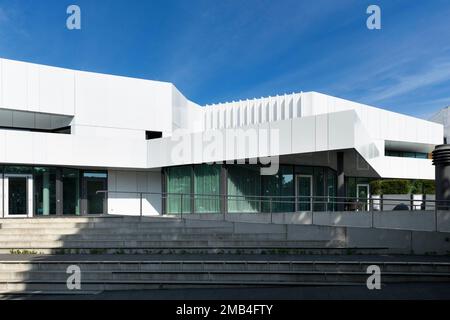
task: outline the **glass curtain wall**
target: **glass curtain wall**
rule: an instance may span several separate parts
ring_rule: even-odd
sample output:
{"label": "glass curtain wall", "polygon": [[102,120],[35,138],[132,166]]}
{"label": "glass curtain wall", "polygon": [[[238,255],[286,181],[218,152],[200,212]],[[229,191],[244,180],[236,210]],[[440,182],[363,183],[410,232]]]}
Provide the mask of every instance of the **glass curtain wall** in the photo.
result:
{"label": "glass curtain wall", "polygon": [[63,198],[63,215],[80,215],[80,175],[79,170],[73,169],[63,169],[62,172]]}
{"label": "glass curtain wall", "polygon": [[[281,166],[277,175],[261,176],[262,190],[262,194],[264,197],[262,201],[262,211],[265,212],[282,212],[293,212],[295,209],[295,201],[294,194],[295,190],[293,166]],[[272,196],[272,203],[270,203],[270,199]]]}
{"label": "glass curtain wall", "polygon": [[[327,169],[327,191],[328,201],[327,210],[330,211],[335,211],[337,206],[335,202],[339,200],[335,198],[337,195],[337,179],[336,172],[331,169]],[[344,199],[340,199],[341,202]]]}
{"label": "glass curtain wall", "polygon": [[220,213],[220,170],[222,168],[218,165],[210,165],[205,164],[194,166],[194,180],[195,208],[194,213]]}
{"label": "glass curtain wall", "polygon": [[[232,213],[244,213],[271,212],[293,212],[297,210],[310,211],[316,211],[335,210],[335,205],[331,202],[336,195],[336,174],[334,170],[324,167],[281,165],[279,171],[276,175],[260,176],[260,167],[252,165],[227,165],[227,212]],[[221,183],[221,165],[204,165],[184,166],[166,168],[166,190],[167,194],[166,209],[166,214],[194,213],[220,213],[221,207],[220,187]],[[295,206],[296,189],[298,198],[303,194],[305,203],[302,207]],[[296,181],[305,182],[305,187],[309,188],[307,192],[296,187]],[[315,201],[314,206],[310,201],[312,196]],[[302,179],[296,180],[296,176]]]}
{"label": "glass curtain wall", "polygon": [[36,167],[33,169],[34,183],[34,214],[37,216],[43,216],[56,215],[56,169],[52,168]]}
{"label": "glass curtain wall", "polygon": [[[304,180],[303,188],[308,188],[307,181],[308,176],[312,181],[312,190],[311,195],[313,199],[313,206],[306,206],[298,204],[297,210],[303,210],[308,211],[312,209],[315,211],[319,211],[334,210],[335,205],[326,202],[332,202],[334,197],[336,196],[336,185],[337,181],[336,172],[330,168],[324,167],[302,166],[295,166],[295,174]],[[303,194],[299,194],[299,186],[297,186],[297,198]],[[309,193],[310,191],[304,193]]]}
{"label": "glass curtain wall", "polygon": [[[106,171],[84,171],[79,169],[63,168],[62,167],[4,166],[4,173],[8,179],[14,182],[19,178],[21,184],[10,192],[8,196],[18,194],[23,189],[32,196],[33,216],[69,215],[94,214],[102,214],[106,213],[107,203],[107,198],[105,194],[96,193],[97,191],[107,189],[107,179],[108,175]],[[27,185],[22,186],[26,181],[26,177],[32,177],[33,190],[26,189]],[[21,192],[19,201],[28,195],[24,192]],[[82,211],[83,204],[81,198],[86,199],[86,205]]]}
{"label": "glass curtain wall", "polygon": [[326,204],[325,189],[325,177],[324,168],[320,167],[315,167],[314,170],[314,180],[313,184],[314,194],[314,201],[313,205],[314,207],[314,211],[325,211]]}
{"label": "glass curtain wall", "polygon": [[261,203],[260,199],[261,189],[261,181],[260,170],[257,166],[243,165],[235,165],[228,167],[228,213],[255,213],[260,211]]}
{"label": "glass curtain wall", "polygon": [[191,213],[191,180],[192,166],[184,166],[182,167],[171,167],[166,169],[167,175],[167,213],[170,214]]}

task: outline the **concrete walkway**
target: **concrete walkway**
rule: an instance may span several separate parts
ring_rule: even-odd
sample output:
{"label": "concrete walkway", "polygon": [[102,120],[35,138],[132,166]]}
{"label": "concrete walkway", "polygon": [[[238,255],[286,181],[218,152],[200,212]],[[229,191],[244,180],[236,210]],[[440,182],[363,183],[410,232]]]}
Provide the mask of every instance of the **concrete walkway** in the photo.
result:
{"label": "concrete walkway", "polygon": [[391,262],[450,262],[450,255],[443,256],[431,255],[261,255],[247,255],[207,254],[188,254],[146,255],[142,254],[136,255],[123,255],[119,254],[99,255],[91,254],[69,255],[28,255],[0,254],[0,263],[3,261],[63,261],[178,261],[182,260],[189,261],[197,261],[201,260],[210,261],[216,260],[241,261],[358,261]]}

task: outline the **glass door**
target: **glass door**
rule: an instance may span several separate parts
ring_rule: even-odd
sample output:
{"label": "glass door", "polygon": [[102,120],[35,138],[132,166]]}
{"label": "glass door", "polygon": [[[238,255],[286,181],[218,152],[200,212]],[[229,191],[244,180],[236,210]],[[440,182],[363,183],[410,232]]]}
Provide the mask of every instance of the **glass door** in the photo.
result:
{"label": "glass door", "polygon": [[32,175],[5,175],[4,182],[4,205],[5,217],[13,218],[16,217],[25,217],[32,216],[33,203],[32,194]]}
{"label": "glass door", "polygon": [[99,179],[87,179],[86,182],[87,207],[87,214],[106,214],[106,198],[104,193],[97,193],[97,191],[106,190],[106,185],[104,181]]}
{"label": "glass door", "polygon": [[87,172],[83,172],[83,196],[85,200],[83,207],[83,214],[94,215],[101,215],[107,213],[107,195],[103,192],[98,192],[107,190],[107,173]]}
{"label": "glass door", "polygon": [[358,205],[357,207],[359,211],[368,211],[369,207],[370,189],[370,185],[368,184],[359,184],[358,183],[357,188]]}
{"label": "glass door", "polygon": [[310,175],[296,175],[296,203],[297,211],[312,211],[313,181],[313,177]]}

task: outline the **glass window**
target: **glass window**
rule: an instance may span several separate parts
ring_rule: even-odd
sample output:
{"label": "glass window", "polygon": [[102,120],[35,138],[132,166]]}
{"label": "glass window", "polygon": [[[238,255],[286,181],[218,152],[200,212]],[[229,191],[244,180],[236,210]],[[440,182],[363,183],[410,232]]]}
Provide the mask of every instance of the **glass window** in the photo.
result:
{"label": "glass window", "polygon": [[337,194],[336,190],[337,188],[337,179],[336,174],[333,170],[329,169],[327,169],[327,190],[328,202],[330,202],[327,209],[330,211],[334,211],[336,208],[335,204],[337,199],[335,198]]}
{"label": "glass window", "polygon": [[424,159],[428,159],[428,154],[426,153],[416,153],[416,158]]}
{"label": "glass window", "polygon": [[347,197],[351,198],[355,198],[356,196],[356,179],[353,177],[346,177],[346,183]]}
{"label": "glass window", "polygon": [[9,177],[8,182],[8,191],[9,189],[8,198],[9,209],[8,211],[9,215],[28,215],[28,202],[27,181],[27,177]]}
{"label": "glass window", "polygon": [[79,170],[73,169],[63,169],[62,172],[63,197],[63,215],[80,215],[80,175]]}
{"label": "glass window", "polygon": [[260,168],[256,166],[244,165],[236,165],[228,167],[228,212],[233,213],[250,213],[259,212],[261,204],[260,201],[261,185],[260,172]]}
{"label": "glass window", "polygon": [[84,172],[83,175],[84,192],[85,192],[87,214],[106,214],[106,201],[107,197],[106,193],[101,193],[97,192],[107,190],[107,172]]}
{"label": "glass window", "polygon": [[426,159],[428,158],[428,154],[427,153],[415,152],[397,151],[387,150],[385,152],[386,156],[395,157],[400,157],[417,158]]}
{"label": "glass window", "polygon": [[166,212],[169,214],[191,213],[191,178],[192,168],[189,166],[183,166],[181,167],[173,167],[167,168],[166,172],[167,176],[167,208]]}
{"label": "glass window", "polygon": [[[262,212],[270,212],[270,206],[272,206],[272,212],[293,212],[295,207],[295,200],[292,196],[294,195],[294,183],[293,166],[280,166],[279,172],[275,175],[261,176],[262,190],[262,194],[264,197],[262,201]],[[270,204],[270,197],[272,197],[272,204]]]}
{"label": "glass window", "polygon": [[319,167],[315,167],[314,170],[314,187],[313,185],[314,193],[314,211],[324,211],[325,207],[325,205],[324,201],[326,200],[325,195],[325,179],[324,168]]}
{"label": "glass window", "polygon": [[4,171],[5,174],[31,174],[33,173],[33,169],[32,167],[18,166],[5,166]]}
{"label": "glass window", "polygon": [[56,169],[52,168],[45,168],[35,167],[33,171],[34,171],[34,210],[36,216],[41,216],[56,215]]}
{"label": "glass window", "polygon": [[83,177],[88,178],[107,178],[107,173],[105,172],[84,172],[83,175]]}
{"label": "glass window", "polygon": [[216,165],[210,165],[204,164],[200,165],[194,166],[194,182],[195,204],[195,213],[220,213],[220,166]]}

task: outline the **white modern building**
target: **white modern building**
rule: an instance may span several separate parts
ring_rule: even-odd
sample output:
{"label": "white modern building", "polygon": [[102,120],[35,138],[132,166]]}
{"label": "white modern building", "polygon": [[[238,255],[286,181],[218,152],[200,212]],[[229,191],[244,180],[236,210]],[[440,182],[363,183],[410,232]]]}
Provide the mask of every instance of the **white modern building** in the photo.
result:
{"label": "white modern building", "polygon": [[[336,205],[312,200],[338,197],[351,197],[370,194],[369,182],[373,179],[393,178],[434,180],[434,170],[429,155],[435,146],[443,142],[443,125],[314,92],[288,94],[279,96],[202,106],[188,100],[170,83],[70,70],[9,60],[0,59],[0,217],[18,217],[102,214],[136,214],[141,211],[145,215],[172,214],[182,212],[208,213],[233,212],[262,212],[270,210],[282,212],[327,210]],[[267,197],[286,200],[267,203]]]}

